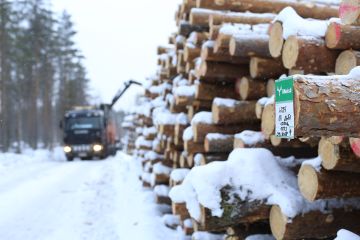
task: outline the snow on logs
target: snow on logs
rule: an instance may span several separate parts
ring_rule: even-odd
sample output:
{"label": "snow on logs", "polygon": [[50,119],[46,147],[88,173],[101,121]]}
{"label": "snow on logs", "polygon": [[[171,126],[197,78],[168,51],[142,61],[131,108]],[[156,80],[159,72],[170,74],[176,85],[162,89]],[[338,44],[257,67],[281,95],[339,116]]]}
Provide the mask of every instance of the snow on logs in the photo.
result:
{"label": "snow on logs", "polygon": [[234,0],[197,0],[196,7],[201,8],[205,8],[217,10],[228,10],[236,12],[243,12],[248,11],[256,13],[278,13],[287,6],[291,6],[293,8],[298,12],[300,16],[308,18],[321,19],[326,19],[338,16],[339,6],[335,4],[324,3],[324,1],[311,1],[305,0],[300,2],[298,1],[294,1],[280,0],[276,1],[270,0],[241,0],[241,4]]}

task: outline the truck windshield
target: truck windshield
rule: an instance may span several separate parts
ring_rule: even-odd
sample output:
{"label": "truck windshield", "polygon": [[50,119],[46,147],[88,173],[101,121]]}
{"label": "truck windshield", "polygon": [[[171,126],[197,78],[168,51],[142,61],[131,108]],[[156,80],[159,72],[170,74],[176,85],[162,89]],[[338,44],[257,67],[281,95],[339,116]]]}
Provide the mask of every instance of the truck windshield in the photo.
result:
{"label": "truck windshield", "polygon": [[70,118],[66,120],[66,130],[85,129],[100,129],[101,127],[101,119],[98,117],[80,117],[78,118]]}

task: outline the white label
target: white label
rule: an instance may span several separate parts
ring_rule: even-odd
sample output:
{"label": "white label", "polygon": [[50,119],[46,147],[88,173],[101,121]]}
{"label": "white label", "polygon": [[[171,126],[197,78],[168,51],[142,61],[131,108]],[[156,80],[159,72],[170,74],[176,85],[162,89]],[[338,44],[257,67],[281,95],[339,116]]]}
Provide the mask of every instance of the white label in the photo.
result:
{"label": "white label", "polygon": [[282,138],[288,138],[293,139],[294,137],[294,113],[293,102],[279,102],[281,103],[276,103],[276,109],[275,107],[276,115],[276,120],[275,118],[276,124],[276,136]]}

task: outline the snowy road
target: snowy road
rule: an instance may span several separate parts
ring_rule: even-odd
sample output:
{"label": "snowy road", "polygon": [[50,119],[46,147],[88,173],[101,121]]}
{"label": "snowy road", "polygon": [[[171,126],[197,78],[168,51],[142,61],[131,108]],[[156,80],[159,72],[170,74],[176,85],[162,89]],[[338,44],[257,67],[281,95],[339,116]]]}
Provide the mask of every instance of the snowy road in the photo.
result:
{"label": "snowy road", "polygon": [[77,161],[73,162],[57,161],[29,161],[12,165],[10,160],[8,165],[0,169],[0,210],[0,239],[37,239],[130,239],[163,239],[164,235],[169,239],[175,239],[175,233],[162,225],[159,211],[153,201],[153,193],[142,189],[138,176],[139,167],[131,158],[120,153],[115,157],[102,161]]}

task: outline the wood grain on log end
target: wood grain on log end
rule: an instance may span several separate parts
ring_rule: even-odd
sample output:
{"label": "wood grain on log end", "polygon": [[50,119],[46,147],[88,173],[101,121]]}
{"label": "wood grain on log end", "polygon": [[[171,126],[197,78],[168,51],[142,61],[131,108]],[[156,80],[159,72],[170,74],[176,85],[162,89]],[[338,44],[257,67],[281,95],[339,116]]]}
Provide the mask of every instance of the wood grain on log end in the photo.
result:
{"label": "wood grain on log end", "polygon": [[351,50],[346,50],[341,53],[336,60],[335,73],[339,75],[347,75],[352,69],[360,64],[360,52]]}
{"label": "wood grain on log end", "polygon": [[276,58],[281,56],[283,46],[284,42],[283,35],[283,30],[282,25],[280,22],[276,22],[271,25],[269,35],[270,36],[269,41],[269,50],[272,57]]}
{"label": "wood grain on log end", "polygon": [[316,171],[312,166],[308,165],[304,165],[300,168],[298,176],[298,183],[300,191],[305,198],[309,201],[315,201],[319,186],[318,179]]}
{"label": "wood grain on log end", "polygon": [[262,113],[261,122],[261,128],[264,134],[269,137],[274,134],[275,130],[275,117],[274,104],[269,104],[265,106]]}
{"label": "wood grain on log end", "polygon": [[329,170],[334,169],[337,164],[339,159],[340,159],[339,154],[339,146],[335,144],[334,144],[329,140],[326,138],[322,138],[319,143],[319,156],[321,157],[322,161],[322,165],[324,168]]}
{"label": "wood grain on log end", "polygon": [[299,53],[299,44],[297,39],[296,36],[290,36],[286,41],[283,48],[282,57],[283,65],[288,69],[290,69],[295,68]]}
{"label": "wood grain on log end", "polygon": [[360,14],[360,9],[359,5],[358,0],[342,0],[339,10],[339,16],[341,19],[342,23],[347,24],[351,24],[357,22],[358,19]]}
{"label": "wood grain on log end", "polygon": [[270,225],[272,233],[276,239],[283,239],[286,231],[286,226],[288,222],[288,218],[282,213],[281,208],[277,205],[273,205],[270,211]]}

